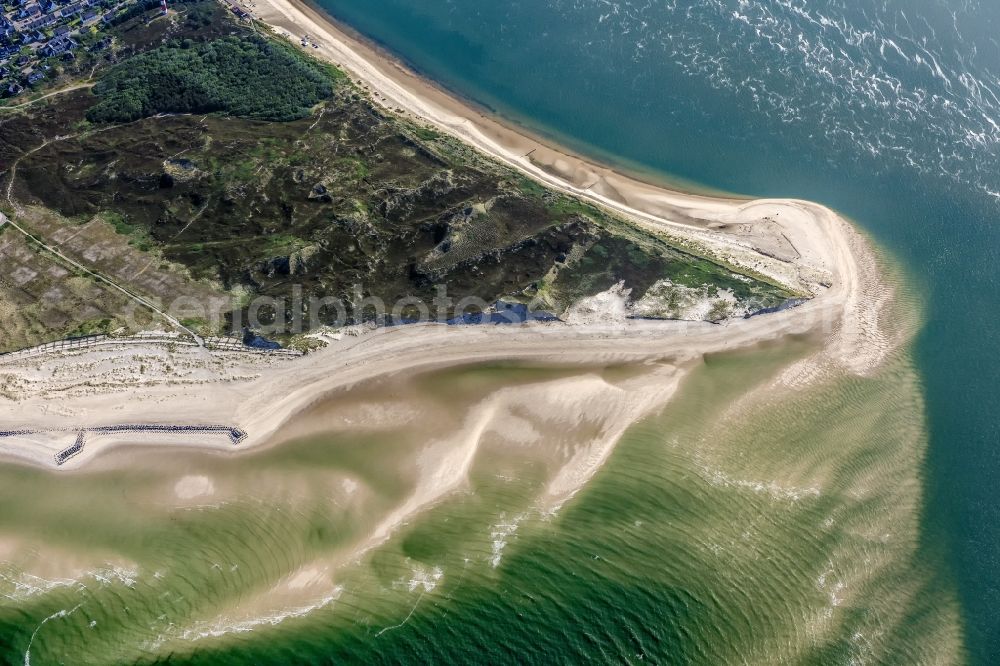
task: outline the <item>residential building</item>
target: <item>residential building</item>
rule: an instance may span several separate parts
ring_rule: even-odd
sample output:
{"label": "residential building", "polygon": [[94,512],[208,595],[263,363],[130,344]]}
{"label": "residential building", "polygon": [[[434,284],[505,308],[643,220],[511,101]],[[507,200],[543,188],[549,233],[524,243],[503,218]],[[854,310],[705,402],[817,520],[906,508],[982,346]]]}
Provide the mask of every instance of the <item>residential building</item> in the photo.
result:
{"label": "residential building", "polygon": [[38,52],[42,57],[51,57],[59,55],[71,50],[77,46],[76,42],[71,38],[66,35],[61,37],[57,37],[51,40],[39,49]]}

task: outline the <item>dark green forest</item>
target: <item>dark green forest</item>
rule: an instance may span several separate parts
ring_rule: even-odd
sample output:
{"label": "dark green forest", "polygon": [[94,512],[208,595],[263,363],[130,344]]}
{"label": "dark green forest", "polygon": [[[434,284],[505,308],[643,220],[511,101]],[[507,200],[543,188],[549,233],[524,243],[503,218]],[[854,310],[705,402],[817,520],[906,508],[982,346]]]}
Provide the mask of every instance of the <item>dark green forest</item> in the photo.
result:
{"label": "dark green forest", "polygon": [[224,37],[201,43],[186,40],[171,43],[134,57],[113,67],[93,89],[100,101],[88,110],[87,119],[93,122],[125,122],[162,113],[206,113],[221,112],[234,116],[261,120],[284,121],[307,117],[312,106],[331,95],[334,83],[332,74],[288,47],[254,35]]}

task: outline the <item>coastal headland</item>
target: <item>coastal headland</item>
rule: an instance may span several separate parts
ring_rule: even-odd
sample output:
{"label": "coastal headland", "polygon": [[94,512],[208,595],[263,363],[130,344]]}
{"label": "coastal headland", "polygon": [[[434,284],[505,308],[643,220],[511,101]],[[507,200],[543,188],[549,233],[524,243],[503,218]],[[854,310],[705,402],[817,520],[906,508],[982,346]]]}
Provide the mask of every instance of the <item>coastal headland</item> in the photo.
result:
{"label": "coastal headland", "polygon": [[[12,661],[297,663],[394,660],[538,662],[593,659],[760,663],[962,663],[962,611],[925,531],[931,419],[913,343],[923,307],[918,281],[838,211],[800,199],[753,200],[664,181],[568,148],[446,90],[309,3],[296,0],[180,0],[137,4],[103,29],[86,87],[71,67],[59,75],[67,88],[0,111],[0,474],[6,511],[0,538],[1,627]],[[738,166],[725,146],[714,158]],[[681,152],[672,163],[707,157]]]}
{"label": "coastal headland", "polygon": [[[518,360],[551,364],[662,363],[677,369],[670,386],[704,354],[739,349],[786,336],[815,335],[823,349],[795,369],[800,378],[816,378],[835,366],[861,375],[874,370],[893,346],[879,322],[892,295],[879,276],[878,262],[867,241],[842,217],[821,205],[799,200],[747,200],[683,193],[635,179],[550,144],[500,119],[491,117],[413,73],[398,61],[340,27],[307,4],[286,0],[263,0],[244,7],[256,19],[295,42],[306,42],[311,53],[340,67],[379,104],[418,123],[453,136],[552,189],[580,198],[700,253],[763,276],[807,298],[803,304],[781,311],[719,324],[685,321],[647,321],[623,317],[620,303],[626,297],[612,290],[562,322],[537,322],[508,326],[447,326],[429,324],[317,334],[326,346],[300,358],[149,344],[63,351],[38,357],[0,359],[3,406],[0,429],[32,429],[32,436],[0,440],[0,453],[47,468],[70,443],[64,434],[122,423],[222,424],[248,433],[240,445],[172,432],[168,443],[154,431],[146,434],[103,432],[60,468],[79,468],[105,449],[131,444],[207,447],[225,451],[244,450],[281,439],[283,424],[325,396],[372,378],[422,369],[490,360]],[[637,418],[670,398],[668,391],[631,417]]]}

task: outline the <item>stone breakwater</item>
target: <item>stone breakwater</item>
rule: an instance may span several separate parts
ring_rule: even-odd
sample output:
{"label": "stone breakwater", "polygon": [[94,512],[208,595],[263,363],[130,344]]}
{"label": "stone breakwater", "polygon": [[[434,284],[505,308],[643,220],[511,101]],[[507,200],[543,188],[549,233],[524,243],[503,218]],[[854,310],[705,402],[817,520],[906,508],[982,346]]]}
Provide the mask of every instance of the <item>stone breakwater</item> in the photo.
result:
{"label": "stone breakwater", "polygon": [[[166,424],[120,424],[80,429],[73,444],[57,453],[54,457],[57,466],[61,466],[69,460],[83,451],[88,434],[105,434],[120,435],[132,433],[191,434],[226,434],[234,446],[243,442],[247,437],[247,432],[235,427],[220,425],[188,425]],[[0,431],[0,439],[14,437],[51,432],[53,429],[16,429]]]}
{"label": "stone breakwater", "polygon": [[61,451],[54,456],[57,465],[62,465],[68,460],[82,451],[85,443],[85,432],[81,431],[78,435],[73,445]]}

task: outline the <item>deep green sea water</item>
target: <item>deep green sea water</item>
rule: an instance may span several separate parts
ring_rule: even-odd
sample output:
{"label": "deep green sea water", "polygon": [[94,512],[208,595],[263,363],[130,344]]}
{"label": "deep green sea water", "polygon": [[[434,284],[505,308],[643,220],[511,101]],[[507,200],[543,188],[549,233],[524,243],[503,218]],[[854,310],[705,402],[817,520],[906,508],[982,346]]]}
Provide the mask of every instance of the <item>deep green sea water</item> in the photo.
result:
{"label": "deep green sea water", "polygon": [[380,43],[435,80],[527,126],[610,161],[747,195],[801,197],[823,202],[853,218],[901,262],[926,304],[925,321],[915,348],[916,366],[926,401],[929,453],[922,472],[927,493],[920,534],[928,554],[944,553],[944,567],[959,589],[969,651],[976,662],[997,663],[1000,651],[1000,339],[1000,4],[987,0],[553,0],[506,2],[471,0],[319,0],[331,14]]}

